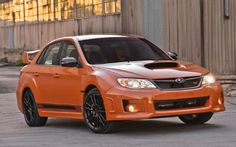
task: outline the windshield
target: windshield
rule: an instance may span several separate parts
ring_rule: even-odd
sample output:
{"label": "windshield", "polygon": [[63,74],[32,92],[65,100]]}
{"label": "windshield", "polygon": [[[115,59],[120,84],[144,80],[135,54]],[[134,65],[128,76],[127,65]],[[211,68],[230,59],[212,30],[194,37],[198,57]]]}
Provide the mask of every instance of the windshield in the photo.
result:
{"label": "windshield", "polygon": [[104,64],[108,63],[125,62],[135,61],[154,60],[171,60],[163,51],[153,44],[148,41],[144,39],[134,38],[122,37],[120,38],[113,38],[97,39],[81,41],[79,42],[82,48],[84,54],[89,64]]}

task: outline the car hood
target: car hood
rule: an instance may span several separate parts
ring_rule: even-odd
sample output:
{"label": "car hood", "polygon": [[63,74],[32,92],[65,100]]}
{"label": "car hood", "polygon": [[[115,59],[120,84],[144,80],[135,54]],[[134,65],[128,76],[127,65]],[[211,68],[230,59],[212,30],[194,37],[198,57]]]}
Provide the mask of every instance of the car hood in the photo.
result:
{"label": "car hood", "polygon": [[201,76],[208,73],[209,71],[197,65],[188,62],[180,61],[171,61],[167,60],[169,61],[146,61],[130,62],[110,63],[108,64],[94,65],[95,70],[102,70],[105,72],[112,72],[112,73],[117,75],[120,77],[138,78],[157,79],[175,78],[182,77],[192,77]]}

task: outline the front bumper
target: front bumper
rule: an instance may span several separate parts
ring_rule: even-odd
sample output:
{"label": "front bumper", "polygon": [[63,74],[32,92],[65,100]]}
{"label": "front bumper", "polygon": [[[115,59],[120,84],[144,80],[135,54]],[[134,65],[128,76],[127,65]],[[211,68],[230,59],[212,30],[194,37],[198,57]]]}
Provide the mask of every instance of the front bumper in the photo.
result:
{"label": "front bumper", "polygon": [[[224,103],[224,99],[222,86],[218,83],[212,85],[205,85],[199,88],[195,89],[184,90],[168,91],[162,91],[158,89],[139,90],[135,90],[123,88],[119,86],[114,87],[107,92],[103,94],[106,111],[107,120],[129,120],[146,119],[159,117],[180,116],[178,115],[194,114],[210,112],[219,112],[225,110]],[[199,98],[201,97],[207,97],[209,98],[206,103],[202,106],[198,107],[184,108],[173,109],[167,110],[157,110],[155,107],[155,101],[166,100],[173,100],[188,99]],[[128,112],[124,110],[123,100],[126,100],[137,107],[138,111],[136,112]]]}

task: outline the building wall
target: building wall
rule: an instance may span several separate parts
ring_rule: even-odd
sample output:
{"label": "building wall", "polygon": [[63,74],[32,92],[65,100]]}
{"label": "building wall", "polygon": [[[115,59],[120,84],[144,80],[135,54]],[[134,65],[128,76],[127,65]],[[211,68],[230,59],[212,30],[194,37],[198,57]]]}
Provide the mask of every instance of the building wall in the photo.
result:
{"label": "building wall", "polygon": [[[236,42],[236,14],[236,0],[121,0],[121,13],[108,15],[96,16],[85,18],[60,21],[43,22],[35,23],[36,22],[0,27],[0,48],[11,48],[34,49],[38,49],[51,40],[60,37],[65,36],[87,34],[111,33],[134,34],[142,35],[149,39],[167,51],[174,51],[178,53],[181,60],[191,61],[191,62],[205,66],[213,72],[219,74],[231,75],[236,73]],[[229,20],[224,17],[226,1],[229,1]]]}
{"label": "building wall", "polygon": [[59,21],[35,22],[15,24],[16,25],[9,25],[0,27],[0,33],[2,34],[0,40],[0,48],[17,48],[30,50],[34,49],[38,49],[51,40],[59,37],[66,36],[76,35],[91,34],[136,34],[143,35],[142,6],[144,0],[121,0],[121,13],[117,13],[108,15],[96,16],[86,17],[82,18]]}
{"label": "building wall", "polygon": [[143,27],[143,7],[143,0],[122,0],[121,6],[122,24],[122,33],[125,34],[132,34],[143,35],[144,32]]}
{"label": "building wall", "polygon": [[58,1],[54,0],[41,1],[37,0],[30,0],[26,1],[22,0],[10,0],[2,3],[0,0],[0,31],[1,35],[0,42],[0,49],[10,49],[15,48],[29,50],[42,48],[41,47],[45,44],[54,39],[59,37],[76,35],[89,34],[112,33],[122,33],[121,24],[121,13],[120,15],[121,1],[119,0],[111,0],[107,1],[103,0],[98,1],[76,0],[69,0],[65,1],[59,0]]}
{"label": "building wall", "polygon": [[180,59],[193,62],[197,64],[202,64],[201,60],[202,56],[201,24],[200,0],[164,0],[164,26],[165,48],[170,51],[173,51],[178,53]]}
{"label": "building wall", "polygon": [[142,13],[143,17],[143,34],[146,38],[150,40],[160,47],[163,48],[164,48],[163,27],[164,23],[163,22],[163,0],[144,0],[142,1],[143,11]]}
{"label": "building wall", "polygon": [[26,49],[33,50],[38,49],[51,40],[57,38],[57,37],[66,36],[74,34],[77,34],[78,30],[77,22],[73,20],[69,21],[53,22],[42,23],[26,24],[22,24],[18,25],[1,27],[0,31],[1,35],[1,41],[0,48],[10,49],[13,48]]}
{"label": "building wall", "polygon": [[[193,62],[202,65],[211,70],[214,74],[235,75],[236,73],[236,65],[235,67],[236,59],[236,15],[236,2],[235,0],[164,0],[164,32],[165,48],[168,50],[177,52],[180,56],[180,59]],[[224,15],[226,9],[227,1],[228,1],[229,11],[229,18],[227,19]]]}
{"label": "building wall", "polygon": [[229,18],[225,18],[224,15],[224,9],[225,11],[224,5],[227,5],[227,3],[224,4],[227,0],[207,0],[205,1],[204,2],[204,27],[205,37],[204,35],[205,41],[204,45],[205,55],[205,61],[206,67],[215,72],[218,73],[227,75],[228,74],[236,74],[236,33],[236,1],[234,0],[228,0],[228,1],[229,11]]}
{"label": "building wall", "polygon": [[122,3],[121,11],[122,19],[122,33],[125,34],[134,34],[141,35],[145,37],[153,42],[162,48],[164,47],[163,36],[163,0],[123,0]]}
{"label": "building wall", "polygon": [[47,22],[22,24],[9,26],[5,26],[0,28],[1,40],[0,44],[0,48],[16,48],[33,50],[38,49],[50,41],[57,38],[61,37],[78,35],[87,34],[111,33],[121,33],[121,22],[120,13],[115,15],[103,16],[95,16],[90,18],[60,21]]}

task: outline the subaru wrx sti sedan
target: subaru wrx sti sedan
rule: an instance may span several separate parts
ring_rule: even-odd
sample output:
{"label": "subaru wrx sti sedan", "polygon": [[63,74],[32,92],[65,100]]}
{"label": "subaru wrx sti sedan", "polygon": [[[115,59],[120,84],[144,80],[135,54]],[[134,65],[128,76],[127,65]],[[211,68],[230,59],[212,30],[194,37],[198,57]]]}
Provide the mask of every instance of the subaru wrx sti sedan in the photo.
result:
{"label": "subaru wrx sti sedan", "polygon": [[[95,133],[105,133],[110,132],[117,121],[146,119],[177,116],[186,124],[202,124],[210,120],[214,112],[225,111],[223,91],[220,84],[208,70],[194,64],[178,60],[176,53],[172,52],[166,53],[155,45],[144,38],[137,36],[109,35],[88,35],[84,36],[78,36],[61,38],[53,41],[48,44],[39,51],[25,52],[23,56],[24,62],[28,64],[21,70],[17,90],[17,97],[19,110],[23,113],[26,122],[30,127],[43,126],[46,124],[48,117],[80,119],[84,120],[90,130]],[[30,60],[31,54],[36,54],[32,60]]]}

